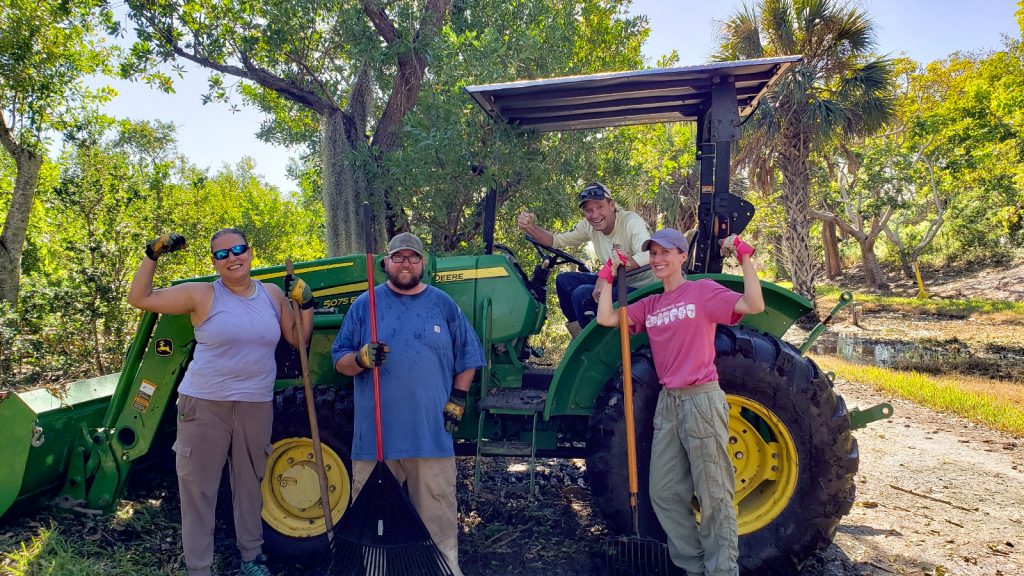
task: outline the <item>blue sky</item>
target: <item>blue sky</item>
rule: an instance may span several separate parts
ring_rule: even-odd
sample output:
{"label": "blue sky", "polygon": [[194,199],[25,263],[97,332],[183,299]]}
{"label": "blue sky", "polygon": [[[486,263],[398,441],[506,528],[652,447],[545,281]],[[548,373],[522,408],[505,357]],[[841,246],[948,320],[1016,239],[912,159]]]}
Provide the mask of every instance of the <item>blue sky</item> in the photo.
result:
{"label": "blue sky", "polygon": [[[235,164],[244,156],[251,156],[267,181],[286,192],[296,188],[286,175],[287,160],[299,152],[260,142],[254,135],[264,118],[262,114],[245,108],[233,114],[225,104],[202,105],[200,99],[206,85],[206,73],[195,67],[188,67],[185,78],[176,82],[176,94],[164,95],[143,85],[117,81],[113,82],[120,95],[106,107],[106,113],[119,117],[173,121],[178,129],[179,149],[196,165],[216,170],[225,164]],[[920,62],[930,62],[956,51],[979,51],[997,49],[1001,46],[1001,34],[1019,38],[1020,31],[1015,19],[1016,0],[862,0],[862,4],[876,24],[878,52],[894,55],[903,54]],[[727,0],[634,0],[632,13],[648,15],[652,32],[643,52],[650,62],[674,49],[679,51],[681,65],[699,64],[707,60],[715,41],[716,22],[726,19],[742,2]]]}

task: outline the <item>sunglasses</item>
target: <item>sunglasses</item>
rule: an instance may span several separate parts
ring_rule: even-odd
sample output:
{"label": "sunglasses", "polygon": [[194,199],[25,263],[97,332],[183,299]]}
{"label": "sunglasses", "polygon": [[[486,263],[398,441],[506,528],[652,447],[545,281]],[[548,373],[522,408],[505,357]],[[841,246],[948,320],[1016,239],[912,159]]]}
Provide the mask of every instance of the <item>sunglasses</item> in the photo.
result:
{"label": "sunglasses", "polygon": [[249,245],[245,244],[239,244],[229,248],[213,251],[212,254],[213,258],[218,261],[227,259],[229,255],[240,256],[246,253],[249,249]]}
{"label": "sunglasses", "polygon": [[611,200],[611,195],[605,187],[598,185],[592,185],[587,187],[579,193],[578,199],[580,203],[590,200],[602,200],[604,199]]}
{"label": "sunglasses", "polygon": [[412,264],[418,264],[423,261],[423,257],[418,255],[394,255],[389,257],[393,263],[403,263],[408,262]]}

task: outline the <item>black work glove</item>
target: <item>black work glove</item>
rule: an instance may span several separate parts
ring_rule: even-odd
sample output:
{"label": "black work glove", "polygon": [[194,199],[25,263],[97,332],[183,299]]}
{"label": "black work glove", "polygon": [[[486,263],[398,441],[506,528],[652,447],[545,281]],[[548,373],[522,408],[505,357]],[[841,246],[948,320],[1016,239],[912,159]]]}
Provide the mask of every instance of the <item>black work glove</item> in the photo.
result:
{"label": "black work glove", "polygon": [[447,432],[452,433],[458,430],[462,418],[464,414],[467,401],[467,392],[465,391],[453,388],[444,409],[444,424]]}
{"label": "black work glove", "polygon": [[186,248],[187,244],[185,237],[173,232],[163,234],[147,243],[145,247],[146,256],[156,262],[159,256]]}
{"label": "black work glove", "polygon": [[299,304],[300,308],[304,310],[314,307],[316,305],[316,301],[309,286],[300,278],[291,274],[284,275],[284,290],[286,295],[292,300]]}
{"label": "black work glove", "polygon": [[385,361],[386,355],[389,351],[389,347],[382,342],[370,342],[361,347],[356,354],[355,360],[357,365],[364,369],[370,369],[376,366],[380,366]]}

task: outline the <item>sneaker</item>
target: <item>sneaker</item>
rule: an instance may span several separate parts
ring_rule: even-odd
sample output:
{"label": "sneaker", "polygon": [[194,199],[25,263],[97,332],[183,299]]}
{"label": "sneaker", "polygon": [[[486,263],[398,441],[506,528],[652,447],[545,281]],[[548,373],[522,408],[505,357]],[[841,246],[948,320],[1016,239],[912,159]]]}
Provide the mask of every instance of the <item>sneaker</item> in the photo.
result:
{"label": "sneaker", "polygon": [[246,561],[241,562],[239,573],[242,576],[273,576],[272,573],[266,565],[267,556],[261,554],[254,559],[254,560],[246,562]]}

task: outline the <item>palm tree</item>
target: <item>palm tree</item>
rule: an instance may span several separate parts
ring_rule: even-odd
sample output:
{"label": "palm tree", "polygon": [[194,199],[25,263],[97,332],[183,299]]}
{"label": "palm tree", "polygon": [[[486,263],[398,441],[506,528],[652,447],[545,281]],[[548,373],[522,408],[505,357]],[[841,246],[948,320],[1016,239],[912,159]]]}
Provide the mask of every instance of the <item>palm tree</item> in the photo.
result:
{"label": "palm tree", "polygon": [[759,0],[752,6],[745,5],[722,25],[718,50],[712,57],[718,61],[802,54],[804,59],[787,74],[762,101],[750,119],[736,162],[747,170],[752,184],[766,191],[774,184],[776,168],[781,175],[783,204],[787,215],[783,238],[786,264],[793,281],[794,291],[810,299],[814,298],[814,279],[818,266],[812,261],[809,240],[811,222],[810,207],[811,153],[832,139],[873,133],[886,123],[893,114],[891,61],[871,55],[874,44],[873,24],[864,11],[848,2],[833,0]]}

